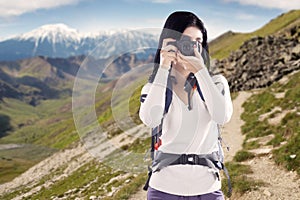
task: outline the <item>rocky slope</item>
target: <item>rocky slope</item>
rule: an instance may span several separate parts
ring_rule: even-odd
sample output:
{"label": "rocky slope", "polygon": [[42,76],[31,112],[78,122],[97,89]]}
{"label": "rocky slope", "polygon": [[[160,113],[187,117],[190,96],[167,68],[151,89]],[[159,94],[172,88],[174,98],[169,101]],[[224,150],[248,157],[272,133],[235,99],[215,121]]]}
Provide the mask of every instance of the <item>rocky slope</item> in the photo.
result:
{"label": "rocky slope", "polygon": [[[125,184],[127,184],[131,181],[132,176],[136,176],[134,170],[120,173],[118,172],[124,167],[114,168],[114,166],[111,170],[109,164],[104,162],[103,160],[115,150],[125,145],[130,145],[137,138],[145,137],[149,129],[142,124],[125,132],[110,140],[101,140],[101,135],[96,139],[92,137],[86,139],[91,144],[84,143],[55,153],[31,168],[10,182],[0,184],[0,199],[12,199],[17,200],[26,198],[29,199],[36,199],[35,195],[42,195],[38,198],[47,199],[101,199],[108,196],[111,196]],[[78,179],[82,179],[77,185],[72,183],[77,181],[75,180],[68,180],[75,175]],[[95,166],[97,166],[96,172],[90,176],[89,175]],[[50,198],[45,190],[49,190],[53,193]],[[13,149],[18,147],[11,145],[9,148]],[[118,186],[112,187],[112,182],[114,186],[117,182]],[[104,178],[106,177],[112,176],[114,178]],[[103,167],[107,170],[102,170]],[[103,163],[99,162],[100,159]]]}
{"label": "rocky slope", "polygon": [[279,80],[285,75],[300,69],[300,23],[290,28],[285,32],[277,36],[273,35],[264,37],[254,37],[243,44],[240,49],[232,53],[228,58],[221,60],[217,60],[214,65],[213,73],[219,73],[223,74],[227,77],[232,92],[248,90],[269,86],[275,81]]}

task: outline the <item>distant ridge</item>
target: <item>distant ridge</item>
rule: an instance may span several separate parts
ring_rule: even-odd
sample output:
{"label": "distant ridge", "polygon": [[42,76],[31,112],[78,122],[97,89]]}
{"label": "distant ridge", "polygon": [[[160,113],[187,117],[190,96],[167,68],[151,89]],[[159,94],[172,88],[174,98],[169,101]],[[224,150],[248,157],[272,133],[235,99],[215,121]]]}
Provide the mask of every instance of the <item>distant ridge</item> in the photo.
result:
{"label": "distant ridge", "polygon": [[225,33],[213,40],[209,43],[210,55],[214,58],[221,59],[229,56],[232,51],[236,50],[247,40],[253,37],[259,36],[263,37],[268,35],[277,34],[283,31],[291,25],[300,24],[300,10],[292,10],[288,12],[283,14],[282,14],[268,23],[259,29],[253,32],[249,33],[237,33],[230,31]]}

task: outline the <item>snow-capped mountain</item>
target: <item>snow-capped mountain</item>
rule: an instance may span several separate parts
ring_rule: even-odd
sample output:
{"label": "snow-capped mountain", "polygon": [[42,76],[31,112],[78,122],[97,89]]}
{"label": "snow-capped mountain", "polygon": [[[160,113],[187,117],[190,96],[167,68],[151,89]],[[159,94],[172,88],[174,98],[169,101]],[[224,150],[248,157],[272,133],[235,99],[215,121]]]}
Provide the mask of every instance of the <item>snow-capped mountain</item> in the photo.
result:
{"label": "snow-capped mountain", "polygon": [[47,41],[54,44],[56,43],[71,42],[75,42],[79,43],[81,39],[79,32],[75,29],[70,28],[64,24],[51,24],[49,25],[45,25],[31,31],[27,33],[25,33],[17,37],[16,38],[20,40],[31,40],[36,42],[37,41],[43,42],[45,40],[49,40]]}
{"label": "snow-capped mountain", "polygon": [[0,60],[14,60],[38,56],[57,57],[64,58],[79,55],[89,55],[91,53],[99,58],[104,58],[115,55],[131,52],[135,50],[152,51],[153,53],[153,48],[157,48],[158,35],[156,35],[140,31],[121,30],[115,31],[106,31],[95,33],[80,33],[75,29],[71,28],[64,24],[51,24],[49,25],[45,25],[31,31],[9,39],[0,42]]}

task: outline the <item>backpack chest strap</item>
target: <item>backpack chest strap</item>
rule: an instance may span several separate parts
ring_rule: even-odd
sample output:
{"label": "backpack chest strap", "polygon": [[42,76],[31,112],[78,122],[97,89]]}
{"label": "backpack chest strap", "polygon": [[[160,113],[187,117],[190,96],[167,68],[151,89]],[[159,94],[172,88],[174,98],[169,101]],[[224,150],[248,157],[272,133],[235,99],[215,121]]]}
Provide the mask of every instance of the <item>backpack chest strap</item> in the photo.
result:
{"label": "backpack chest strap", "polygon": [[218,162],[214,157],[213,155],[206,155],[188,154],[181,154],[179,158],[170,164],[171,165],[179,165],[177,164],[186,165],[186,164],[193,165],[199,165],[206,166],[210,168],[214,168],[216,167],[214,163],[214,162]]}
{"label": "backpack chest strap", "polygon": [[200,165],[208,167],[214,169],[222,169],[223,164],[219,163],[219,162],[217,153],[215,152],[211,154],[179,154],[165,153],[161,151],[157,151],[152,165],[152,169],[153,173],[159,171],[165,167],[169,166],[170,165],[187,165],[185,164],[194,165]]}

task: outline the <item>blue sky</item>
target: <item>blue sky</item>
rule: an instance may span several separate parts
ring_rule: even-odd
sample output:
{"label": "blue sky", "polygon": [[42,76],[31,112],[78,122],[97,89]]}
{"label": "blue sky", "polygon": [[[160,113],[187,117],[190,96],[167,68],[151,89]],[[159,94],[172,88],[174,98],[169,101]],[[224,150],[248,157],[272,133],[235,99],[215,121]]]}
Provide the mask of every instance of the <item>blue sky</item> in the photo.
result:
{"label": "blue sky", "polygon": [[46,24],[63,23],[82,32],[94,32],[102,30],[130,28],[128,29],[151,28],[162,28],[164,22],[168,15],[174,11],[179,10],[185,10],[192,11],[203,20],[208,30],[209,40],[229,30],[240,32],[250,32],[257,29],[279,15],[292,9],[300,9],[300,0],[290,0],[286,1],[278,0],[184,0],[86,0],[29,0],[1,0],[0,5],[0,39],[2,39],[27,32],[38,27]]}

